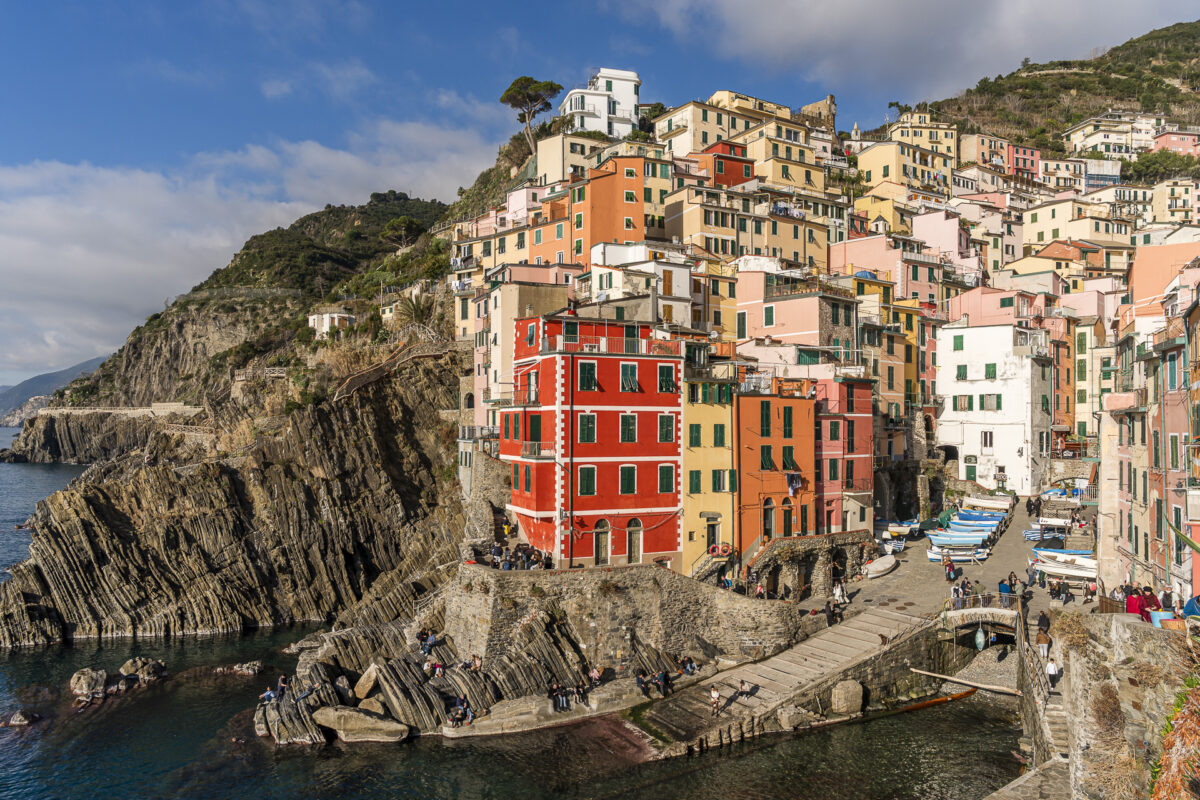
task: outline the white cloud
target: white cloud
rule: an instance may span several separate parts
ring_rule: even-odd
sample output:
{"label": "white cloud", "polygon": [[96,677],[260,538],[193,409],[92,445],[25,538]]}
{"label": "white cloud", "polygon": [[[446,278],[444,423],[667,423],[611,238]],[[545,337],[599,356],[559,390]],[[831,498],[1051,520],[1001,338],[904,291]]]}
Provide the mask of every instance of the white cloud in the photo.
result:
{"label": "white cloud", "polygon": [[145,317],[161,308],[165,298],[186,291],[227,262],[248,236],[289,222],[328,203],[362,203],[371,192],[395,188],[423,198],[453,199],[456,187],[470,184],[479,171],[492,163],[497,143],[474,129],[379,119],[354,132],[343,149],[311,141],[283,141],[226,152],[197,154],[181,167],[160,171],[47,161],[0,167],[0,339],[0,384],[10,384],[30,375],[114,351]]}
{"label": "white cloud", "polygon": [[1111,46],[1156,27],[1178,21],[1183,9],[1167,0],[1128,3],[1115,0],[1008,0],[1002,3],[964,5],[956,0],[908,0],[901,2],[850,0],[834,3],[800,3],[793,0],[608,0],[607,5],[633,20],[652,16],[681,40],[691,42],[698,30],[720,31],[708,42],[720,56],[798,75],[846,93],[879,86],[906,102],[941,98],[974,85],[980,77],[1011,72],[1025,56],[1037,61],[1087,57],[1093,48]]}
{"label": "white cloud", "polygon": [[343,101],[350,99],[364,89],[378,82],[378,77],[357,58],[336,64],[318,63],[312,65],[312,70],[321,89],[333,99]]}
{"label": "white cloud", "polygon": [[278,79],[269,79],[261,82],[260,89],[264,97],[268,99],[277,99],[291,94],[293,90],[292,82],[288,80]]}

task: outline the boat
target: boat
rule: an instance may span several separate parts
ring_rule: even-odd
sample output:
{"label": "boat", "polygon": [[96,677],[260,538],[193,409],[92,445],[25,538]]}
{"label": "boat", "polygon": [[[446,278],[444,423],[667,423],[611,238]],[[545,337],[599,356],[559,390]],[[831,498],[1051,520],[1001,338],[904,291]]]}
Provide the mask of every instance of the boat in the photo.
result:
{"label": "boat", "polygon": [[987,535],[991,535],[996,530],[996,526],[981,526],[961,523],[956,521],[951,521],[949,530],[955,532],[981,533]]}
{"label": "boat", "polygon": [[943,549],[935,547],[930,547],[927,552],[928,560],[932,562],[941,562],[947,555],[953,562],[966,562],[986,560],[990,553],[989,548],[960,549]]}
{"label": "boat", "polygon": [[1096,569],[1099,562],[1091,555],[1090,550],[1087,555],[1059,550],[1034,550],[1039,562],[1078,566]]}
{"label": "boat", "polygon": [[985,498],[969,497],[963,500],[964,507],[971,507],[984,510],[998,510],[1006,512],[1012,508],[1012,499],[1008,497],[1004,498],[992,497]]}
{"label": "boat", "polygon": [[1032,562],[1032,566],[1037,570],[1051,576],[1080,579],[1096,579],[1098,569],[1094,566],[1086,566],[1075,564],[1059,563],[1051,561],[1044,561],[1039,559]]}
{"label": "boat", "polygon": [[865,569],[866,575],[868,579],[877,578],[885,575],[896,568],[898,564],[895,556],[889,554],[880,557],[866,564]]}
{"label": "boat", "polygon": [[1003,513],[987,511],[975,511],[972,509],[963,509],[957,513],[954,518],[963,519],[972,519],[979,522],[1002,522],[1004,518],[1008,516]]}
{"label": "boat", "polygon": [[907,542],[902,538],[900,539],[893,539],[888,542],[888,547],[891,553],[895,554],[903,551]]}
{"label": "boat", "polygon": [[1002,520],[981,520],[969,519],[961,517],[955,517],[950,520],[950,524],[956,524],[973,527],[982,528],[996,528],[1001,524]]}
{"label": "boat", "polygon": [[1062,518],[1038,517],[1037,524],[1043,527],[1069,528],[1071,524],[1071,520]]}
{"label": "boat", "polygon": [[1024,538],[1028,541],[1038,541],[1063,538],[1062,534],[1049,530],[1044,531],[1040,529],[1030,529],[1023,532]]}
{"label": "boat", "polygon": [[949,538],[937,536],[930,536],[928,539],[930,544],[941,547],[978,547],[983,545],[985,538],[981,537],[965,538]]}

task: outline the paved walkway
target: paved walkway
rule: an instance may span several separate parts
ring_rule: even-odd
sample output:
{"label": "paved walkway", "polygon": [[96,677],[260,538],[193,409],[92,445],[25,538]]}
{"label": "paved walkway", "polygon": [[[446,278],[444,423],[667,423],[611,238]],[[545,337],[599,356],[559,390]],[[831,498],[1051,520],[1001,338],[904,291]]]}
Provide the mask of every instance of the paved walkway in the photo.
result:
{"label": "paved walkway", "polygon": [[987,797],[983,800],[1065,800],[1071,796],[1071,786],[1069,766],[1066,761],[1056,759],[1045,763],[1029,772]]}
{"label": "paved walkway", "polygon": [[[716,728],[728,726],[732,720],[759,718],[772,713],[803,688],[833,676],[852,664],[878,652],[890,641],[926,622],[923,618],[898,610],[874,608],[815,634],[789,650],[760,662],[741,665],[675,694],[651,706],[643,716],[648,723],[678,742],[693,743]],[[721,713],[715,718],[712,713],[710,693],[712,685],[718,686],[722,699]],[[743,679],[751,689],[749,697],[737,697],[736,692]]]}

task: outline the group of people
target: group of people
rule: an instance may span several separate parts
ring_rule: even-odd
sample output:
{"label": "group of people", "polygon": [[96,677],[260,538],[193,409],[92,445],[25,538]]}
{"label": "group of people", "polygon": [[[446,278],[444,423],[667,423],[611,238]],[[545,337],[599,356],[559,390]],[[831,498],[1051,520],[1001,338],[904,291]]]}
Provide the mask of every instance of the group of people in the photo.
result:
{"label": "group of people", "polygon": [[433,648],[439,644],[439,640],[436,634],[425,629],[421,629],[417,635],[417,642],[423,654],[427,656],[431,655]]}
{"label": "group of people", "polygon": [[455,700],[454,706],[449,710],[447,723],[456,729],[464,724],[471,725],[475,717],[474,711],[470,703],[465,694],[459,694]]}
{"label": "group of people", "polygon": [[1052,641],[1049,634],[1050,628],[1050,618],[1043,610],[1039,615],[1037,623],[1038,630],[1035,641],[1040,655],[1045,662],[1045,671],[1051,691],[1055,688],[1062,673],[1060,668],[1055,659],[1049,656],[1049,649]]}
{"label": "group of people", "polygon": [[1122,585],[1113,591],[1113,599],[1123,600],[1125,604],[1125,609],[1127,613],[1139,615],[1146,622],[1151,622],[1151,612],[1165,610],[1174,612],[1181,619],[1184,615],[1183,605],[1169,589],[1162,592],[1161,597],[1156,595],[1154,589],[1150,585],[1142,586],[1135,583]]}
{"label": "group of people", "polygon": [[570,710],[572,700],[577,703],[587,704],[587,688],[583,680],[579,680],[573,688],[565,684],[554,682],[548,687],[548,697],[551,701],[555,712],[566,712]]}
{"label": "group of people", "polygon": [[497,540],[491,550],[491,567],[495,569],[508,570],[525,570],[552,569],[552,563],[549,555],[523,542],[511,548]]}
{"label": "group of people", "polygon": [[[283,698],[289,685],[288,679],[286,675],[281,674],[278,679],[276,687],[273,689],[269,685],[266,689],[265,692],[259,695],[259,700],[266,703],[272,702],[278,698]],[[302,699],[312,693],[311,688],[307,693],[300,697],[296,698],[298,700]]]}
{"label": "group of people", "polygon": [[651,698],[651,688],[656,688],[663,697],[667,697],[672,689],[672,679],[670,673],[664,669],[654,675],[650,675],[644,670],[638,670],[635,676],[635,683],[645,698]]}

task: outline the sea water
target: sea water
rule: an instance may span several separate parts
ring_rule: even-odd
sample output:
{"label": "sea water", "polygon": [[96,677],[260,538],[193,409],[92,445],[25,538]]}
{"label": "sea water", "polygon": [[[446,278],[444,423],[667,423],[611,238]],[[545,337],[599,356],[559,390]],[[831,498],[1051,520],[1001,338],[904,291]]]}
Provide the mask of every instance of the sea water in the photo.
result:
{"label": "sea water", "polygon": [[[983,797],[1018,776],[1018,766],[1011,754],[1020,733],[1012,708],[973,699],[800,736],[772,736],[699,757],[642,763],[636,741],[612,722],[602,721],[511,736],[449,741],[430,736],[397,745],[334,745],[320,749],[276,747],[253,736],[250,717],[259,693],[296,662],[281,649],[309,630],[283,629],[238,636],[185,637],[171,641],[93,643],[0,652],[0,714],[19,708],[33,709],[46,718],[28,729],[0,729],[0,800],[122,798],[305,798],[337,800],[376,798],[606,798],[660,800],[686,799],[961,800]],[[80,467],[0,464],[0,556],[9,563],[26,558],[29,535],[11,528],[27,519],[39,499],[63,487],[81,472]],[[88,665],[113,671],[134,654],[162,658],[171,674],[165,681],[77,713],[65,687],[73,672]],[[257,678],[212,675],[210,667],[262,658],[267,669]],[[0,429],[0,447],[6,446],[15,430]]]}

